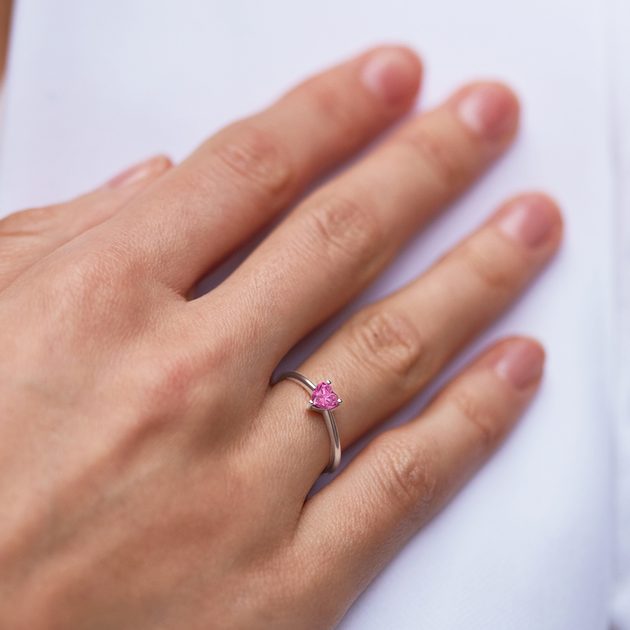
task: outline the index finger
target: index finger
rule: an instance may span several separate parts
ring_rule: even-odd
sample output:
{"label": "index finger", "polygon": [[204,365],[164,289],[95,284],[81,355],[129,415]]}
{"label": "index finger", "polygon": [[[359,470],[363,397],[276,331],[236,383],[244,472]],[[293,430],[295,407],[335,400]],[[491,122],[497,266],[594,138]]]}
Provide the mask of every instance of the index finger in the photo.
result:
{"label": "index finger", "polygon": [[116,228],[123,237],[130,254],[150,267],[151,274],[180,293],[186,293],[199,279],[291,203],[305,188],[330,168],[349,157],[410,108],[419,86],[421,70],[420,62],[411,51],[400,47],[387,47],[370,51],[307,80],[264,111],[230,125],[212,137],[141,199]]}

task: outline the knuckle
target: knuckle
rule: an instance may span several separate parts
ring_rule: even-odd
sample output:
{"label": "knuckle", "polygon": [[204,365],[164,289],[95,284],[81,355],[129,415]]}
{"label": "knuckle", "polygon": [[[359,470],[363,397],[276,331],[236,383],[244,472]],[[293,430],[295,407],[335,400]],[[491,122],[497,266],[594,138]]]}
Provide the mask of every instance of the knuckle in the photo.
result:
{"label": "knuckle", "polygon": [[[208,320],[195,315],[191,320],[191,312],[182,304],[169,311],[169,316],[159,325],[149,316],[149,327],[145,327],[141,317],[139,341],[132,350],[139,359],[126,363],[134,369],[128,377],[138,395],[136,409],[140,409],[140,424],[159,424],[185,417],[224,438],[232,439],[234,428],[229,420],[233,415],[229,410],[236,404],[250,412],[249,399],[237,401],[238,391],[236,384],[240,366],[234,363],[234,337],[218,323],[216,329],[217,333],[210,342],[201,344],[193,331],[200,329],[194,324],[207,325]],[[215,415],[212,427],[208,427],[208,411],[211,407]]]}
{"label": "knuckle", "polygon": [[383,238],[383,233],[374,213],[370,208],[349,197],[333,196],[311,207],[307,214],[307,220],[310,224],[305,231],[311,239],[314,233],[318,247],[324,247],[326,252],[334,259],[338,258],[340,253],[361,269],[377,262]]}
{"label": "knuckle", "polygon": [[333,82],[316,77],[305,82],[301,88],[307,96],[308,101],[315,110],[318,118],[325,121],[327,125],[333,126],[338,134],[338,139],[347,146],[355,146],[360,139],[362,126],[357,118],[357,108],[349,106],[343,96],[344,92]]}
{"label": "knuckle", "polygon": [[496,248],[486,246],[473,236],[464,246],[462,256],[465,263],[475,276],[479,279],[483,286],[497,293],[510,293],[514,284],[514,273],[511,265],[507,264],[503,261],[497,260],[496,253]]}
{"label": "knuckle", "polygon": [[403,135],[403,141],[407,143],[418,156],[422,164],[431,174],[435,182],[448,193],[459,189],[463,186],[465,178],[461,162],[457,159],[458,153],[427,124],[421,123]]}
{"label": "knuckle", "polygon": [[460,389],[452,393],[451,401],[459,416],[475,431],[484,450],[493,448],[501,438],[500,424],[496,420],[487,405],[485,405],[478,395],[471,391],[464,389]]}
{"label": "knuckle", "polygon": [[101,291],[105,283],[97,281],[102,267],[102,262],[91,256],[84,256],[70,261],[66,264],[54,264],[49,268],[48,279],[48,293],[52,301],[56,298],[57,309],[67,305],[71,311],[78,307],[99,286]]}
{"label": "knuckle", "polygon": [[221,142],[215,152],[216,156],[228,169],[232,173],[236,175],[239,181],[244,180],[263,190],[266,194],[277,196],[288,192],[294,187],[295,175],[289,156],[279,140],[271,133],[260,128],[251,121],[240,121],[233,126],[225,136],[225,141]]}
{"label": "knuckle", "polygon": [[357,315],[349,324],[351,351],[363,365],[367,364],[393,378],[387,378],[406,388],[415,375],[416,369],[426,355],[424,342],[417,327],[404,315],[388,310],[373,310],[369,309]]}
{"label": "knuckle", "polygon": [[172,421],[178,417],[184,415],[190,404],[196,384],[200,382],[200,371],[192,359],[184,355],[162,356],[160,362],[153,362],[144,370],[138,390],[141,397],[139,417],[141,425],[154,425]]}
{"label": "knuckle", "polygon": [[96,299],[99,295],[111,296],[126,282],[130,281],[132,274],[129,269],[129,260],[115,251],[82,251],[80,256],[73,256],[68,260],[61,261],[53,274],[55,293],[82,298],[88,293]]}
{"label": "knuckle", "polygon": [[79,337],[92,333],[97,338],[105,318],[110,332],[128,333],[136,326],[140,326],[148,312],[147,304],[153,298],[149,289],[153,284],[142,264],[115,248],[95,250],[82,250],[80,255],[74,252],[50,260],[46,274],[41,275],[40,282],[41,287],[39,302],[49,315],[53,314],[58,327],[67,330],[73,329]]}
{"label": "knuckle", "polygon": [[[221,375],[220,368],[212,351],[206,348],[176,347],[170,344],[149,352],[144,345],[140,346],[142,359],[134,362],[133,372],[127,376],[132,385],[133,397],[132,403],[125,406],[127,410],[125,425],[133,432],[171,427],[185,420],[187,424],[201,427],[216,443],[233,439],[233,429],[222,419],[228,417],[227,409],[230,404],[228,387],[229,379]],[[235,493],[241,485],[240,473],[235,467],[233,477]],[[208,408],[213,408],[217,420],[208,426]],[[208,381],[208,374],[214,374],[214,388]]]}
{"label": "knuckle", "polygon": [[382,435],[373,442],[376,456],[376,463],[374,473],[380,481],[386,500],[403,514],[413,517],[422,516],[433,502],[436,494],[438,482],[435,447],[428,443],[421,443],[416,440],[405,438],[396,430]]}

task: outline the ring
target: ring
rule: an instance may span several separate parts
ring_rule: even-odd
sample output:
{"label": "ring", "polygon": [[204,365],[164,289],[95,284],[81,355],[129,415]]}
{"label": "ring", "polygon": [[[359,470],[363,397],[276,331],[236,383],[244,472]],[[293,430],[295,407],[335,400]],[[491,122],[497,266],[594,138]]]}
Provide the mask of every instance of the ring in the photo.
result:
{"label": "ring", "polygon": [[298,371],[288,371],[280,374],[272,380],[272,386],[283,380],[291,380],[299,384],[311,394],[308,404],[309,409],[320,413],[323,417],[330,440],[330,452],[328,465],[323,472],[328,473],[334,472],[339,465],[341,457],[341,446],[335,418],[333,411],[343,402],[334,391],[330,380],[321,381],[317,385]]}

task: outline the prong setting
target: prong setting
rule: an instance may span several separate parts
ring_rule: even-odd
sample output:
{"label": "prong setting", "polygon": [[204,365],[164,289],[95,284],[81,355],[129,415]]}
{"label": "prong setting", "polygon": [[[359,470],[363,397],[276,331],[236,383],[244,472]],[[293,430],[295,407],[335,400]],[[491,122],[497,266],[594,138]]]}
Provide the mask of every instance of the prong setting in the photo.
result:
{"label": "prong setting", "polygon": [[312,409],[322,412],[323,411],[331,411],[341,404],[342,400],[334,391],[330,380],[323,380],[318,383],[313,390],[309,403]]}
{"label": "prong setting", "polygon": [[308,402],[308,406],[322,416],[330,439],[330,452],[328,464],[324,471],[328,473],[335,471],[339,465],[341,457],[341,443],[333,410],[343,401],[334,391],[330,380],[315,382],[309,379],[298,371],[290,370],[273,377],[270,384],[274,385],[285,379],[295,381],[311,394]]}

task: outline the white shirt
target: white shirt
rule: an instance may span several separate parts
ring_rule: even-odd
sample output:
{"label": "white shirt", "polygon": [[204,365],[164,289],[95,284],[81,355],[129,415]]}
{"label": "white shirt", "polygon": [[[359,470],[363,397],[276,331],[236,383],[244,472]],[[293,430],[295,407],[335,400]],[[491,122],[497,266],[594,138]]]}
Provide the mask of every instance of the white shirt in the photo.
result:
{"label": "white shirt", "polygon": [[[500,200],[524,189],[546,189],[559,200],[567,218],[567,237],[561,255],[522,301],[474,346],[512,331],[540,337],[550,356],[543,390],[518,428],[488,465],[431,524],[414,539],[355,604],[342,624],[343,629],[504,630],[591,630],[607,627],[616,572],[617,532],[613,468],[613,429],[622,404],[615,394],[615,300],[614,249],[618,196],[613,147],[624,144],[612,134],[611,113],[620,106],[612,90],[614,67],[609,53],[622,32],[610,7],[599,0],[430,0],[319,0],[310,4],[291,1],[123,0],[20,0],[14,24],[1,157],[0,205],[6,212],[78,194],[133,161],[161,151],[179,160],[219,126],[262,105],[304,75],[374,43],[402,40],[422,52],[428,69],[422,104],[436,102],[462,82],[480,77],[503,78],[515,87],[524,104],[523,130],[515,148],[488,176],[401,254],[399,260],[360,301],[370,301],[409,280],[480,221]],[[617,603],[620,627],[630,627],[622,595]],[[399,416],[409,418],[417,403]]]}

